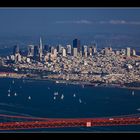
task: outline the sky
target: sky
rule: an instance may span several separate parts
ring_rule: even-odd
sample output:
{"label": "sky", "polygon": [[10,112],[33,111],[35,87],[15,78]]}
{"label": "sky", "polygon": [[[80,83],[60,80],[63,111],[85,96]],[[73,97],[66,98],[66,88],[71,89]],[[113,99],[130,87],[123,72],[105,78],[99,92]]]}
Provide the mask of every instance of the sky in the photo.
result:
{"label": "sky", "polygon": [[0,8],[0,35],[2,36],[9,35],[9,36],[14,34],[19,35],[42,35],[40,34],[49,35],[63,35],[82,34],[86,34],[107,33],[140,33],[140,7],[139,9],[133,8]]}

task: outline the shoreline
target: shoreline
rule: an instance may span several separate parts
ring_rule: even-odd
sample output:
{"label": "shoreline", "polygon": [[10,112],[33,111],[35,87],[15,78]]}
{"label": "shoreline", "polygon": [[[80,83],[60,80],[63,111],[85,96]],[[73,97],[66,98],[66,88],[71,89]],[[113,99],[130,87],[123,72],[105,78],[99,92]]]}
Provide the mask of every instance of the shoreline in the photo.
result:
{"label": "shoreline", "polygon": [[57,84],[64,84],[69,85],[67,84],[72,85],[80,85],[84,88],[85,86],[96,87],[113,88],[120,88],[134,90],[140,90],[140,87],[131,87],[123,85],[115,84],[98,83],[94,83],[79,81],[70,81],[66,80],[54,79],[50,79],[46,78],[48,79],[38,78],[24,77],[0,77],[0,79],[4,78],[5,79],[9,78],[14,79],[28,80],[39,81],[48,81],[55,82]]}

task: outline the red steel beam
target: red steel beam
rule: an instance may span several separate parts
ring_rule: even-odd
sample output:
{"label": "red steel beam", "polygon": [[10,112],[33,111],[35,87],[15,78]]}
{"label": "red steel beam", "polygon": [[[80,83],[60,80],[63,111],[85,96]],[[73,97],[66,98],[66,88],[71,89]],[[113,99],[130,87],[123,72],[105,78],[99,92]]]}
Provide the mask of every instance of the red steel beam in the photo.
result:
{"label": "red steel beam", "polygon": [[112,119],[114,118],[109,119],[105,118],[98,119],[94,118],[95,119],[67,119],[63,120],[57,119],[59,120],[45,121],[40,121],[24,122],[10,122],[0,123],[0,130],[15,130],[26,129],[43,128],[57,128],[74,127],[85,127],[87,126],[87,122],[91,124],[91,127],[98,126],[112,126],[129,125],[140,125],[140,118],[118,118]]}

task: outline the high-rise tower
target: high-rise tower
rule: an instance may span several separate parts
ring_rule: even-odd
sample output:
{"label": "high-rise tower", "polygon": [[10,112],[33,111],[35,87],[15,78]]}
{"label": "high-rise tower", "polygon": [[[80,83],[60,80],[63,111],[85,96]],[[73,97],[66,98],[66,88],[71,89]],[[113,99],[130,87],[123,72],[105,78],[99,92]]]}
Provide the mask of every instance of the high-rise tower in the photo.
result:
{"label": "high-rise tower", "polygon": [[81,50],[80,41],[79,39],[74,39],[73,42],[73,48],[77,48],[78,53],[80,53]]}
{"label": "high-rise tower", "polygon": [[40,60],[41,60],[43,53],[43,46],[41,36],[40,38],[39,51],[39,56]]}
{"label": "high-rise tower", "polygon": [[126,53],[127,57],[130,57],[131,50],[128,46],[126,49]]}

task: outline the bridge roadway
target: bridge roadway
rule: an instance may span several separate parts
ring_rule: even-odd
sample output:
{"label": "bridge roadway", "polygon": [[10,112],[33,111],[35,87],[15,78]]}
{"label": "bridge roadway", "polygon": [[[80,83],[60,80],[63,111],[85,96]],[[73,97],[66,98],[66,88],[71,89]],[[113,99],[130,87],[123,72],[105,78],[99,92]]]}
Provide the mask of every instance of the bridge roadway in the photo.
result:
{"label": "bridge roadway", "polygon": [[29,129],[46,128],[58,128],[75,127],[86,127],[103,126],[113,126],[130,125],[140,125],[140,117],[136,116],[123,116],[108,118],[110,117],[98,118],[62,118],[42,118],[34,117],[16,116],[12,116],[8,115],[0,114],[0,117],[20,119],[26,119],[23,121],[1,122],[0,125],[0,130],[20,130]]}

